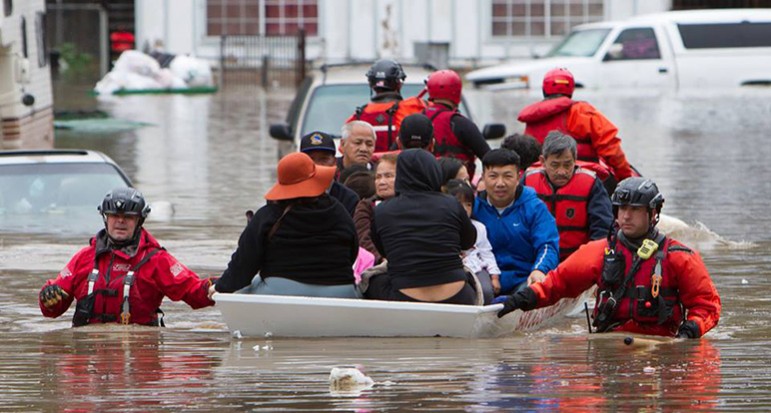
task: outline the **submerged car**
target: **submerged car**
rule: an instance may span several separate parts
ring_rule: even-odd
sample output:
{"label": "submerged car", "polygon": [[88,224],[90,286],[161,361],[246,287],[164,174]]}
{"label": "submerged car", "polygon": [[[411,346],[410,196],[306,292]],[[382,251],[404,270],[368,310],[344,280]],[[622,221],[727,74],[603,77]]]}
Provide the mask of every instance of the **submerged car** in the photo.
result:
{"label": "submerged car", "polygon": [[[324,65],[310,73],[301,84],[288,112],[285,122],[270,125],[270,136],[279,141],[278,158],[297,150],[301,137],[314,131],[321,131],[335,135],[339,135],[342,125],[354,112],[356,108],[370,101],[370,89],[365,75],[371,65],[367,63]],[[402,87],[401,93],[405,98],[418,95],[425,87],[424,81],[435,69],[428,65],[402,65],[407,76]],[[495,139],[505,135],[505,127],[501,124],[488,124],[482,131],[486,139]],[[473,120],[467,104],[463,99],[458,107],[462,114]]]}
{"label": "submerged car", "polygon": [[123,170],[111,159],[101,152],[89,150],[15,150],[11,151],[0,151],[0,232],[45,233],[93,233],[104,225],[96,209],[108,191],[117,187],[132,187],[132,182]]}

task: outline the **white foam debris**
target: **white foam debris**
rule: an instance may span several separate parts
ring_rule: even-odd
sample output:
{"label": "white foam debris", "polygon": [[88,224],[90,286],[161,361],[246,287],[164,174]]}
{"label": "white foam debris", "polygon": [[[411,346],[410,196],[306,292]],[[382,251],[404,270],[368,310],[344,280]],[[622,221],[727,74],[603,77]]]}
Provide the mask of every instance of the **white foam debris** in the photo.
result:
{"label": "white foam debris", "polygon": [[359,368],[338,368],[336,367],[331,370],[329,377],[330,389],[335,390],[342,390],[347,391],[367,389],[374,386],[374,381],[363,373]]}
{"label": "white foam debris", "polygon": [[240,330],[234,330],[231,335],[232,335],[233,338],[239,339],[243,338],[242,334],[241,334]]}
{"label": "white foam debris", "polygon": [[273,337],[273,333],[271,332],[266,332],[264,335],[265,338],[268,339],[272,338]]}
{"label": "white foam debris", "polygon": [[656,372],[656,368],[655,368],[651,366],[647,366],[643,368],[643,372],[647,374],[651,374]]}
{"label": "white foam debris", "polygon": [[750,283],[749,282],[747,279],[742,279],[741,282],[742,285],[746,285]]}

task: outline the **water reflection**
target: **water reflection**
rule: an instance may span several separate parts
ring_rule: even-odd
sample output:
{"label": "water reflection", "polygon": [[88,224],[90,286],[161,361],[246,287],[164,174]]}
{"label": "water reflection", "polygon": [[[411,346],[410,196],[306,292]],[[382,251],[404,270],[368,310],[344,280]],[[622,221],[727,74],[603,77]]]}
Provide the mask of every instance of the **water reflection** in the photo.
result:
{"label": "water reflection", "polygon": [[[765,118],[771,110],[771,91],[749,91],[731,96],[599,95],[581,91],[577,98],[589,100],[619,126],[625,149],[633,163],[658,182],[667,200],[663,211],[692,224],[676,237],[700,250],[720,293],[724,311],[719,325],[703,340],[674,343],[636,351],[611,340],[587,339],[584,319],[565,319],[549,330],[491,340],[420,339],[231,340],[216,307],[193,311],[178,303],[163,302],[168,328],[158,331],[71,330],[69,314],[54,320],[43,319],[37,307],[37,292],[87,241],[87,235],[0,233],[0,378],[0,411],[243,410],[374,411],[393,410],[458,411],[613,411],[764,410],[771,404],[771,374],[766,367],[771,359],[771,308],[766,294],[771,285],[771,217],[766,210],[771,188],[766,176]],[[243,210],[261,207],[264,193],[275,178],[276,145],[267,135],[267,123],[283,119],[293,94],[284,91],[266,95],[255,89],[230,89],[212,96],[132,96],[99,104],[112,115],[155,124],[129,132],[93,134],[58,132],[57,145],[70,148],[85,147],[103,151],[118,162],[151,201],[171,201],[177,212],[167,221],[148,221],[148,228],[179,260],[206,277],[223,271],[245,224]],[[469,90],[478,120],[506,122],[510,132],[523,129],[514,120],[519,109],[538,98],[514,93],[487,94]],[[349,395],[330,392],[328,377],[332,367],[361,365],[376,383],[372,389]]]}

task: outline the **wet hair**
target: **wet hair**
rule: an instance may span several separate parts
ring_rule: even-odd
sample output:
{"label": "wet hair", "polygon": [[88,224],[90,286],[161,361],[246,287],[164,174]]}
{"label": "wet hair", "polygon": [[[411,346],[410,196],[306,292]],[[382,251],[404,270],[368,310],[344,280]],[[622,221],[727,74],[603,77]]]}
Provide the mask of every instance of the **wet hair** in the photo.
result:
{"label": "wet hair", "polygon": [[339,175],[338,182],[343,183],[351,176],[359,172],[368,172],[369,170],[366,164],[354,164],[341,170]]}
{"label": "wet hair", "polygon": [[520,170],[521,161],[519,155],[515,152],[511,150],[503,148],[489,150],[482,159],[483,168],[487,169],[491,167],[498,167],[511,165],[515,165]]}
{"label": "wet hair", "polygon": [[538,161],[541,154],[541,144],[533,137],[530,135],[516,133],[505,138],[499,147],[511,150],[517,153],[520,157],[521,169],[525,170]]}
{"label": "wet hair", "polygon": [[457,159],[453,158],[446,157],[442,157],[437,160],[442,171],[442,185],[445,185],[449,181],[455,178],[460,170],[464,165],[462,162]]}
{"label": "wet hair", "polygon": [[572,137],[556,130],[553,130],[547,134],[542,147],[542,154],[544,158],[553,155],[558,155],[567,150],[569,150],[575,160],[576,159],[577,153],[577,145],[575,139]]}
{"label": "wet hair", "polygon": [[469,183],[463,180],[454,179],[450,179],[442,188],[444,192],[456,198],[460,203],[467,202],[474,203],[475,195],[474,189],[469,185]]}
{"label": "wet hair", "polygon": [[361,199],[372,197],[376,192],[374,175],[371,171],[365,170],[359,170],[348,175],[346,179],[342,181],[344,185],[355,192],[359,197]]}

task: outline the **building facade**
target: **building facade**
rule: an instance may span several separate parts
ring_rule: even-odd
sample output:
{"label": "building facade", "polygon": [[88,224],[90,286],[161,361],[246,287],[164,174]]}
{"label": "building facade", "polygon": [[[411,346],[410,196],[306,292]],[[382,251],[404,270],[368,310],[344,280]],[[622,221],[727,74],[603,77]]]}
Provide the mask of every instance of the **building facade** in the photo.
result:
{"label": "building facade", "polygon": [[670,10],[672,0],[332,0],[136,0],[136,24],[137,44],[139,48],[162,48],[171,53],[188,53],[214,60],[218,57],[220,35],[293,35],[302,26],[308,35],[308,58],[331,62],[351,60],[369,60],[381,57],[393,57],[407,61],[419,60],[420,54],[431,50],[446,54],[446,58],[452,66],[475,66],[544,53],[575,25],[595,21],[621,19],[634,15]]}

